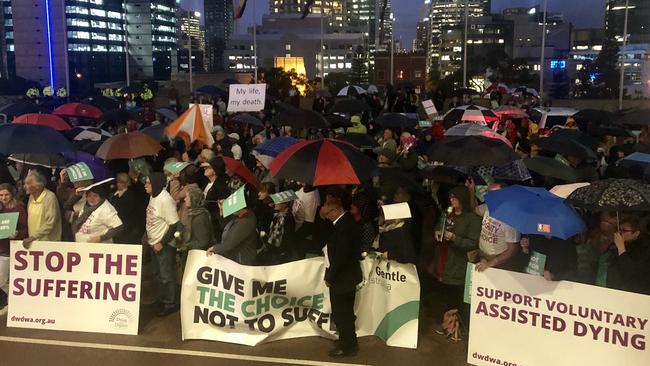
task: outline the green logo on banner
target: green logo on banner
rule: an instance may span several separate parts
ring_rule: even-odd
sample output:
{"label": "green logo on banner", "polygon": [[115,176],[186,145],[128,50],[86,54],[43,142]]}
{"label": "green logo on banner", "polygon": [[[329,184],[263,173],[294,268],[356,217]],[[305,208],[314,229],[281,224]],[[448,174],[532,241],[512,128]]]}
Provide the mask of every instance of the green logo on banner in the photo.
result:
{"label": "green logo on banner", "polygon": [[5,239],[16,232],[17,223],[19,214],[16,211],[11,213],[6,213],[0,214],[0,239]]}
{"label": "green logo on banner", "polygon": [[81,162],[71,166],[66,169],[69,179],[73,183],[81,181],[92,180],[94,179],[92,172],[86,163]]}
{"label": "green logo on banner", "polygon": [[229,196],[227,199],[223,201],[223,217],[227,217],[236,212],[246,207],[245,194],[245,186],[243,186]]}
{"label": "green logo on banner", "polygon": [[529,262],[526,268],[526,273],[534,275],[544,276],[544,270],[546,262],[546,255],[533,251],[531,254]]}

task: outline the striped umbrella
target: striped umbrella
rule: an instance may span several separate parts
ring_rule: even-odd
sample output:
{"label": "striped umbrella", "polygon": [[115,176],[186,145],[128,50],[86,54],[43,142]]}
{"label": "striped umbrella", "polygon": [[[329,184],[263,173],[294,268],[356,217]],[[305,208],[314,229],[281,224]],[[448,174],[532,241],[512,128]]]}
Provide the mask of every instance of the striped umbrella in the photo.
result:
{"label": "striped umbrella", "polygon": [[29,114],[24,114],[17,117],[13,120],[13,123],[31,124],[42,125],[48,126],[53,128],[58,131],[63,131],[71,129],[71,126],[62,118],[56,115],[52,114],[28,113]]}
{"label": "striped umbrella", "polygon": [[191,138],[189,142],[200,141],[205,146],[211,147],[214,143],[214,140],[204,124],[199,106],[195,105],[186,111],[175,121],[168,126],[165,131],[167,136],[174,138],[182,132],[186,133]]}
{"label": "striped umbrella", "polygon": [[320,139],[301,142],[290,147],[276,157],[269,167],[274,176],[279,179],[291,179],[314,186],[348,184],[358,185],[371,178],[376,165],[375,161],[371,159],[351,144],[342,141],[329,139]]}
{"label": "striped umbrella", "polygon": [[450,127],[461,122],[469,122],[482,124],[486,125],[500,119],[489,109],[474,105],[465,105],[453,109],[446,113],[443,118],[443,122],[446,127]]}
{"label": "striped umbrella", "polygon": [[356,96],[368,93],[362,87],[354,85],[350,85],[343,88],[338,92],[337,96]]}
{"label": "striped umbrella", "polygon": [[508,139],[489,128],[485,126],[479,124],[471,123],[461,123],[450,128],[445,132],[444,136],[481,136],[494,139],[500,140],[512,148],[512,144]]}
{"label": "striped umbrella", "polygon": [[78,126],[66,132],[66,136],[74,141],[82,141],[86,140],[91,141],[99,141],[107,139],[113,136],[112,134],[102,129],[97,127],[87,126]]}
{"label": "striped umbrella", "polygon": [[512,106],[502,105],[492,111],[498,116],[507,116],[513,118],[527,118],[528,114],[522,109]]}

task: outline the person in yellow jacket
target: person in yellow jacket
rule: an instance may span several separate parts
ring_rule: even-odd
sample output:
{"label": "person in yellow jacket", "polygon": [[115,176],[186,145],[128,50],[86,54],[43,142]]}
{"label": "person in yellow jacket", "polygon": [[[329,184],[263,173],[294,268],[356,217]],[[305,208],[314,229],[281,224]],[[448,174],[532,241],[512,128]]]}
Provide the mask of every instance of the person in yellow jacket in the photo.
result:
{"label": "person in yellow jacket", "polygon": [[359,115],[355,115],[351,117],[351,119],[352,127],[348,127],[346,132],[349,133],[356,133],[365,134],[367,133],[367,129],[361,122],[361,116]]}

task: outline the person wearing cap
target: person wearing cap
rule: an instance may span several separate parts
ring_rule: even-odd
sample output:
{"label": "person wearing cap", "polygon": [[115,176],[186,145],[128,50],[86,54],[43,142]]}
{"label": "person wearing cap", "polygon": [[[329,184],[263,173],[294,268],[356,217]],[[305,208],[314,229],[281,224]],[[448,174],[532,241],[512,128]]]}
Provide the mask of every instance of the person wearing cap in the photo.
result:
{"label": "person wearing cap", "polygon": [[159,284],[159,300],[162,306],[158,312],[158,316],[164,316],[174,312],[178,309],[176,281],[176,258],[175,237],[180,235],[181,225],[177,210],[176,203],[169,193],[165,190],[166,179],[163,173],[155,172],[150,174],[145,183],[145,190],[150,196],[149,204],[146,213],[146,233],[142,241],[149,246],[153,252],[153,263],[157,270],[157,277]]}
{"label": "person wearing cap", "polygon": [[86,202],[78,217],[72,225],[73,232],[75,233],[75,241],[87,243],[112,243],[115,236],[122,232],[123,228],[123,223],[113,205],[107,200],[108,192],[107,182],[101,182],[85,188],[78,189],[79,192],[85,192]]}
{"label": "person wearing cap", "polygon": [[239,134],[235,133],[231,133],[227,135],[232,145],[231,146],[231,150],[233,158],[237,160],[241,160],[243,154],[241,146],[239,145],[239,141],[240,139]]}
{"label": "person wearing cap", "polygon": [[268,235],[265,238],[263,252],[259,255],[264,258],[265,265],[273,265],[285,263],[299,259],[295,246],[295,220],[291,211],[291,204],[295,196],[288,196],[287,194],[286,198],[274,199],[274,213],[271,221]]}

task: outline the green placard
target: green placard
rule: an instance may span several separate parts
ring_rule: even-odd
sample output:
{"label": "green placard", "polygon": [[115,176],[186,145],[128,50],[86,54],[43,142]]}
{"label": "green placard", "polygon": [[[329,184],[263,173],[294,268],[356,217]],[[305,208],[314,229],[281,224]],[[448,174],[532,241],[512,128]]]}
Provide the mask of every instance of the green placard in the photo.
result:
{"label": "green placard", "polygon": [[289,190],[277,193],[270,196],[274,203],[278,204],[293,201],[297,199],[297,197],[294,191],[292,190]]}
{"label": "green placard", "polygon": [[81,181],[93,180],[94,178],[92,172],[86,163],[82,162],[73,165],[66,168],[67,173],[70,180],[73,183]]}
{"label": "green placard", "polygon": [[533,251],[530,258],[529,262],[526,268],[526,273],[534,275],[544,276],[544,271],[546,260],[546,255]]}
{"label": "green placard", "polygon": [[243,186],[240,188],[223,201],[223,218],[227,217],[236,212],[246,207],[247,206],[245,198],[245,186]]}
{"label": "green placard", "polygon": [[170,163],[164,166],[164,170],[167,171],[172,174],[178,173],[190,165],[190,163],[186,162],[173,162],[175,163]]}
{"label": "green placard", "polygon": [[473,273],[475,269],[475,264],[468,262],[466,268],[465,282],[464,291],[464,302],[468,304],[472,303],[471,302],[471,297],[472,281]]}
{"label": "green placard", "polygon": [[7,213],[0,214],[0,239],[5,239],[16,232],[17,223],[19,215],[19,213],[15,212]]}

